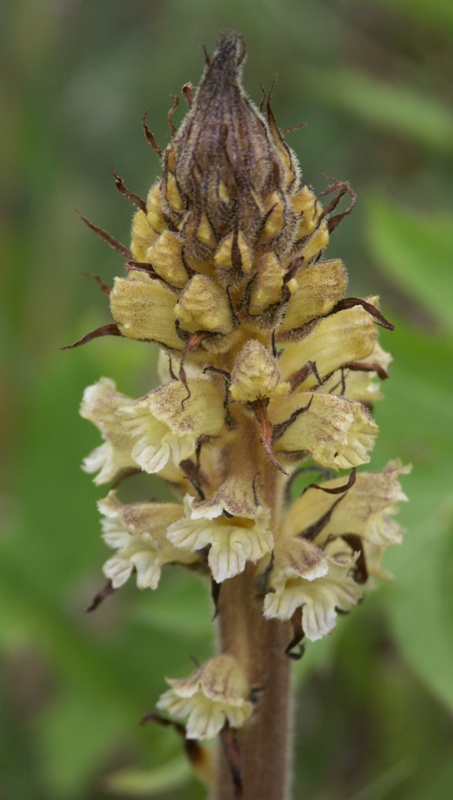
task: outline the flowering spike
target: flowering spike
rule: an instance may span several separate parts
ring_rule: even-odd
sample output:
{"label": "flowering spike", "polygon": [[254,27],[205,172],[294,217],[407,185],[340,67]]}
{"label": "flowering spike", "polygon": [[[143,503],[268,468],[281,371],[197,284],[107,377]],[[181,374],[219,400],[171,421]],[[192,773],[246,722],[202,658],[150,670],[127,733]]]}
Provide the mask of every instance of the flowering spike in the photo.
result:
{"label": "flowering spike", "polygon": [[[213,797],[276,800],[286,796],[289,663],[303,654],[302,638],[313,642],[333,632],[338,613],[352,610],[374,577],[387,578],[379,563],[386,546],[400,542],[401,529],[392,518],[404,496],[398,478],[408,470],[395,460],[380,472],[355,471],[369,460],[379,430],[369,411],[380,396],[378,378],[387,378],[391,357],[378,346],[378,327],[393,328],[378,309],[378,297],[345,299],[348,277],[342,260],[323,256],[336,225],[352,211],[357,197],[347,182],[334,181],[318,195],[302,183],[296,157],[283,138],[265,91],[258,109],[245,93],[241,79],[246,50],[238,33],[222,34],[212,58],[207,55],[198,90],[182,87],[188,110],[178,130],[174,122],[177,98],[168,114],[172,138],[162,153],[143,117],[144,136],[162,159],[162,175],[150,189],[145,202],[129,191],[112,169],[118,190],[135,204],[130,250],[85,219],[86,224],[127,258],[126,277],[116,278],[109,299],[113,322],[90,333],[75,345],[108,334],[161,345],[160,385],[138,400],[122,395],[106,377],[85,391],[80,414],[98,427],[104,442],[85,459],[83,467],[99,485],[137,472],[160,475],[173,489],[174,503],[123,503],[113,490],[99,503],[104,541],[115,551],[103,567],[112,590],[133,577],[140,589],[157,589],[162,571],[177,563],[205,578],[214,603],[214,617],[219,630],[219,653],[184,680],[172,680],[157,706],[188,724],[175,727],[188,741],[219,736],[224,750],[220,756]],[[294,478],[312,470],[323,477],[290,503]],[[338,213],[338,203],[348,194],[350,206]],[[332,191],[336,195],[323,207],[323,197]]]}

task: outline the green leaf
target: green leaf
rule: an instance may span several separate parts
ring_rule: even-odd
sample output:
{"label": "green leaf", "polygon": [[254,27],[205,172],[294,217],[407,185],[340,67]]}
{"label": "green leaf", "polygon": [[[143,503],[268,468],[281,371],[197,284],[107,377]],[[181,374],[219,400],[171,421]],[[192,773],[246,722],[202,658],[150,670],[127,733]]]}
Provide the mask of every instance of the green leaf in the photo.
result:
{"label": "green leaf", "polygon": [[393,765],[370,784],[352,797],[351,800],[385,800],[389,797],[389,793],[393,790],[399,787],[414,773],[415,769],[414,765],[407,759],[405,759]]}
{"label": "green leaf", "polygon": [[[451,666],[453,662],[453,568],[453,501],[444,495],[444,491],[434,493],[428,481],[421,477],[412,483],[414,495],[414,507],[407,516],[409,524],[404,545],[396,556],[389,560],[397,578],[389,597],[390,620],[403,654],[422,679],[437,696],[453,710],[453,684],[451,674]],[[417,494],[430,493],[430,511],[417,521]],[[446,481],[451,488],[453,481],[453,471],[450,470],[450,480]]]}
{"label": "green leaf", "polygon": [[312,69],[305,72],[303,77],[306,82],[306,91],[317,97],[321,97],[327,104],[341,109],[376,128],[388,131],[435,151],[451,153],[453,149],[453,115],[443,102],[406,84],[389,84],[372,76],[335,66],[334,68]]}
{"label": "green leaf", "polygon": [[188,762],[184,756],[179,756],[153,770],[125,769],[113,773],[104,781],[107,791],[120,795],[125,794],[135,797],[150,797],[162,792],[179,789],[187,784],[192,775],[192,771]]}
{"label": "green leaf", "polygon": [[453,482],[453,467],[451,457],[451,432],[453,428],[453,409],[451,399],[451,373],[445,367],[453,360],[453,345],[444,338],[434,336],[429,338],[398,324],[391,338],[395,358],[390,381],[385,385],[386,401],[375,410],[381,431],[373,462],[382,465],[388,458],[400,455],[404,461],[413,461],[413,471],[401,481],[410,501],[401,508],[400,521],[407,529],[402,547],[390,549],[384,564],[395,574],[395,580],[382,595],[382,601],[386,603],[390,622],[402,653],[412,668],[438,698],[453,709],[453,684],[451,678],[451,665],[453,661],[453,569],[453,503],[451,493]]}
{"label": "green leaf", "polygon": [[409,18],[417,17],[422,21],[432,27],[436,27],[445,33],[447,29],[453,30],[453,5],[450,0],[380,0],[381,3],[388,5],[393,9],[400,7],[402,11],[407,11]]}
{"label": "green leaf", "polygon": [[448,330],[453,330],[453,283],[451,279],[453,259],[453,228],[450,214],[424,215],[400,207],[387,198],[375,195],[367,201],[367,231],[368,243],[375,258],[391,280],[398,284],[406,292],[430,311]]}
{"label": "green leaf", "polygon": [[37,738],[41,769],[47,786],[51,787],[52,796],[60,798],[74,798],[83,797],[111,754],[112,748],[127,739],[127,716],[113,704],[106,704],[101,696],[82,690],[78,690],[73,685],[62,693],[34,726],[34,731]]}

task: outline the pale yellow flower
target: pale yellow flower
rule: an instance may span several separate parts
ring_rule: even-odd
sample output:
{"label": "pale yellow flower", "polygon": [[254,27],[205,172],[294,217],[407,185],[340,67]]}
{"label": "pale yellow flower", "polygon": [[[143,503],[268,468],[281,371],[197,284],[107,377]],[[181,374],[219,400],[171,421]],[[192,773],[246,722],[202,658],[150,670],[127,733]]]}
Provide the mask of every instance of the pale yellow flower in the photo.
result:
{"label": "pale yellow flower", "polygon": [[186,739],[205,739],[214,738],[227,723],[233,728],[240,728],[252,714],[253,706],[248,698],[250,691],[242,671],[235,659],[228,654],[209,660],[187,678],[178,680],[166,679],[171,689],[164,693],[157,703],[157,707],[180,719],[187,718]]}
{"label": "pale yellow flower", "polygon": [[[399,484],[399,476],[408,472],[411,467],[403,467],[399,461],[392,461],[380,472],[358,472],[355,483],[344,494],[340,501],[336,502],[339,498],[314,488],[308,489],[297,499],[293,502],[282,523],[282,529],[285,536],[294,536],[308,530],[332,508],[332,512],[315,541],[319,544],[328,540],[332,537],[349,533],[358,535],[371,543],[381,546],[396,544],[401,541],[401,528],[392,518],[398,509],[396,504],[407,499]],[[343,477],[321,483],[324,489],[336,489],[346,483]]]}
{"label": "pale yellow flower", "polygon": [[248,403],[265,398],[278,397],[290,391],[290,384],[281,382],[279,363],[259,341],[251,339],[247,342],[236,358],[234,368],[231,376],[230,391],[233,400]]}
{"label": "pale yellow flower", "polygon": [[269,579],[269,590],[264,597],[264,615],[269,618],[290,619],[297,608],[302,607],[302,625],[304,633],[311,641],[321,639],[332,631],[336,624],[337,610],[348,611],[361,599],[362,592],[352,575],[354,559],[346,545],[342,554],[331,556],[312,543],[300,538],[287,537],[279,543],[274,552],[274,563]]}
{"label": "pale yellow flower", "polygon": [[144,272],[135,271],[130,273],[128,278],[116,278],[113,289],[110,295],[110,305],[112,314],[122,335],[127,338],[149,341],[153,341],[177,351],[181,351],[184,345],[176,332],[174,310],[178,297],[172,290],[157,280],[153,280]]}
{"label": "pale yellow flower", "polygon": [[165,468],[169,461],[177,465],[182,461],[194,455],[199,439],[218,436],[224,427],[225,412],[223,393],[207,378],[188,379],[188,390],[178,379],[160,387],[144,397],[122,408],[122,425],[136,441],[131,451],[132,459],[147,473],[156,473]]}
{"label": "pale yellow flower", "polygon": [[229,477],[215,494],[208,500],[196,502],[193,496],[186,494],[184,501],[185,519],[179,520],[169,526],[167,537],[176,547],[195,552],[209,546],[208,561],[214,580],[219,583],[243,571],[247,561],[255,562],[272,550],[273,538],[269,527],[270,513],[269,509],[255,502],[252,488],[239,478]]}
{"label": "pale yellow flower", "polygon": [[116,391],[116,385],[111,379],[101,378],[99,382],[89,387],[85,390],[80,410],[81,416],[93,422],[101,432],[105,442],[89,454],[83,461],[83,469],[88,473],[99,472],[94,479],[94,484],[103,484],[113,479],[119,471],[125,468],[133,468],[137,466],[131,454],[134,442],[130,434],[123,426],[117,410],[133,400]]}
{"label": "pale yellow flower", "polygon": [[195,275],[187,284],[180,299],[175,308],[175,315],[183,329],[191,334],[200,331],[207,331],[226,335],[233,331],[233,321],[230,306],[225,292],[214,279],[204,275]]}
{"label": "pale yellow flower", "polygon": [[372,316],[362,306],[355,306],[319,320],[301,341],[286,346],[278,362],[283,377],[287,380],[304,365],[310,362],[316,366],[317,376],[311,368],[300,385],[301,390],[312,389],[318,385],[318,376],[322,380],[340,367],[349,363],[364,360],[372,351],[377,338],[377,326]]}
{"label": "pale yellow flower", "polygon": [[[307,269],[300,269],[295,278],[296,288],[289,300],[284,318],[279,328],[279,339],[292,341],[293,331],[301,328],[309,322],[328,313],[343,296],[347,285],[347,276],[345,268],[340,259],[316,262]],[[317,202],[315,196],[310,192],[313,202]],[[302,188],[300,194],[305,193]],[[304,187],[306,192],[310,191]]]}
{"label": "pale yellow flower", "polygon": [[303,392],[282,397],[270,402],[268,412],[271,424],[283,426],[283,433],[277,439],[274,445],[274,451],[277,455],[310,455],[319,465],[335,469],[344,469],[367,463],[370,459],[368,452],[373,448],[378,428],[366,408],[361,404],[337,396],[320,393]]}
{"label": "pale yellow flower", "polygon": [[307,638],[314,640],[327,635],[335,627],[337,610],[348,611],[362,596],[359,584],[367,581],[371,574],[383,579],[390,575],[379,567],[384,548],[401,540],[401,527],[391,518],[397,511],[397,503],[406,499],[397,479],[409,470],[396,461],[391,463],[380,473],[359,472],[355,481],[342,493],[328,493],[347,486],[344,477],[323,482],[320,488],[308,488],[291,506],[282,522],[267,583],[267,591],[264,601],[264,616],[289,619],[297,608],[302,607],[302,627]]}
{"label": "pale yellow flower", "polygon": [[336,370],[324,381],[320,390],[327,393],[340,394],[347,399],[361,402],[369,405],[383,399],[380,384],[376,379],[379,375],[386,378],[392,359],[392,355],[383,350],[377,341],[370,354],[361,360],[358,368],[353,369],[348,365],[342,369]]}
{"label": "pale yellow flower", "polygon": [[176,563],[191,564],[198,559],[192,553],[182,552],[171,545],[166,536],[168,526],[183,515],[182,505],[172,503],[139,503],[124,505],[118,501],[114,490],[104,499],[99,501],[98,506],[104,517],[102,521],[103,539],[112,548],[118,552],[104,564],[103,572],[111,580],[113,588],[118,588],[126,582],[132,573],[136,572],[138,589],[148,588],[155,589],[159,582],[162,568],[165,564]]}

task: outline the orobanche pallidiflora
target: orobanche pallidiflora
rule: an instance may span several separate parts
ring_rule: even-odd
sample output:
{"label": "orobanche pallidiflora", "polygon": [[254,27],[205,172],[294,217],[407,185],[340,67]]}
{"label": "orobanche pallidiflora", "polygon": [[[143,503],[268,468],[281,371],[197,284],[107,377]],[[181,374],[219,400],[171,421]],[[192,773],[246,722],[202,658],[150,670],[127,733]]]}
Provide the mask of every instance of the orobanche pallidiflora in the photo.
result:
{"label": "orobanche pallidiflora", "polygon": [[[379,473],[355,469],[367,464],[379,430],[371,415],[372,404],[381,397],[377,379],[386,377],[391,358],[378,344],[378,326],[391,327],[378,309],[378,297],[346,298],[347,274],[341,259],[323,257],[331,234],[356,201],[349,184],[331,180],[321,195],[303,184],[296,158],[277,127],[268,97],[264,96],[259,110],[243,91],[241,73],[245,52],[240,36],[223,34],[212,58],[208,58],[196,93],[188,84],[182,90],[190,110],[163,153],[144,121],[145,134],[162,159],[162,176],[151,188],[145,202],[127,189],[117,175],[117,186],[136,205],[130,249],[116,243],[110,235],[88,223],[127,258],[125,277],[117,277],[109,294],[112,322],[87,335],[79,344],[107,333],[159,345],[161,385],[137,400],[122,394],[107,377],[85,390],[80,414],[98,427],[104,442],[84,460],[96,484],[119,483],[99,502],[104,541],[114,551],[103,567],[110,591],[133,579],[140,589],[157,589],[163,569],[179,563],[211,583],[218,635],[218,654],[184,679],[167,679],[170,688],[160,697],[157,708],[184,722],[188,740],[234,735],[219,762],[216,797],[283,798],[286,792],[289,667],[302,639],[316,641],[334,630],[338,612],[347,612],[361,600],[363,591],[373,577],[386,577],[379,564],[386,546],[400,541],[402,531],[392,518],[398,502],[405,499],[397,480],[405,469],[395,460]],[[120,477],[138,472],[157,474],[173,489],[175,502],[122,503]],[[299,474],[313,475],[300,495],[291,501],[291,487]],[[349,197],[350,205],[340,212],[338,202]]]}

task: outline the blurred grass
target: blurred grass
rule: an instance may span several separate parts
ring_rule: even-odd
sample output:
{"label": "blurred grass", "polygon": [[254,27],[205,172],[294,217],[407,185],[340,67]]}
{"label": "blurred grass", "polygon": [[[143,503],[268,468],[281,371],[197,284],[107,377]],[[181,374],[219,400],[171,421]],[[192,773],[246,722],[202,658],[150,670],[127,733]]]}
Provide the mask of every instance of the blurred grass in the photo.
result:
{"label": "blurred grass", "polygon": [[[74,207],[127,243],[131,212],[123,198],[114,193],[109,162],[134,190],[143,195],[160,170],[157,158],[144,141],[139,124],[144,111],[161,146],[167,141],[168,96],[190,79],[196,85],[202,65],[201,42],[212,50],[220,27],[241,29],[249,48],[245,85],[256,99],[278,72],[274,109],[282,128],[308,121],[308,127],[287,136],[299,156],[306,180],[320,190],[325,186],[320,171],[351,181],[360,198],[356,211],[337,230],[328,254],[343,257],[350,272],[351,294],[381,292],[384,311],[397,325],[384,343],[396,355],[391,380],[384,386],[386,401],[375,409],[382,433],[372,462],[377,468],[396,455],[415,465],[404,486],[411,499],[400,515],[408,530],[405,544],[387,556],[396,582],[378,588],[354,614],[340,621],[335,637],[308,648],[299,669],[298,744],[295,768],[295,796],[323,800],[415,800],[448,796],[451,785],[453,623],[451,309],[452,119],[449,80],[453,58],[449,39],[453,17],[448,1],[258,0],[254,4],[201,0],[118,0],[7,0],[0,8],[2,82],[0,86],[3,272],[0,299],[0,411],[1,415],[0,666],[0,800],[97,800],[114,795],[104,777],[123,768],[139,771],[123,796],[132,798],[140,787],[160,786],[158,797],[180,797],[180,743],[172,732],[136,725],[142,713],[152,708],[166,674],[179,674],[211,652],[209,600],[201,583],[170,573],[156,595],[125,588],[90,617],[82,612],[102,583],[100,566],[105,558],[95,506],[99,493],[78,467],[83,456],[97,444],[97,432],[77,417],[77,407],[84,387],[104,374],[116,379],[122,391],[138,396],[156,379],[152,349],[126,341],[100,341],[66,354],[58,349],[110,318],[104,297],[80,273],[95,272],[108,282],[123,268],[120,259],[81,226]],[[204,790],[193,781],[183,791],[188,800],[204,797]],[[151,480],[148,491],[157,495],[159,484]]]}

